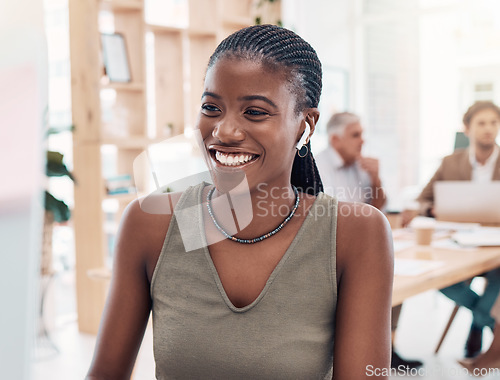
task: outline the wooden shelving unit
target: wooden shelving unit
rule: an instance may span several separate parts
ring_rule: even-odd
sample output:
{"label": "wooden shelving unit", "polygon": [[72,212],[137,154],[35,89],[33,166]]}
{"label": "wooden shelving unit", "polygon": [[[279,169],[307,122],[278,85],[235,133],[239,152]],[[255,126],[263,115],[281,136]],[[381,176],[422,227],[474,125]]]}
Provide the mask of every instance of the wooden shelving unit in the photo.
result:
{"label": "wooden shelving unit", "polygon": [[112,82],[102,85],[103,90],[104,89],[110,89],[118,91],[131,92],[141,92],[145,91],[145,87],[143,83],[114,83]]}
{"label": "wooden shelving unit", "polygon": [[[107,283],[93,280],[88,276],[88,270],[105,267],[109,255],[104,229],[105,217],[102,207],[103,200],[109,197],[106,193],[103,174],[102,146],[106,144],[117,145],[116,166],[113,170],[118,174],[131,173],[130,166],[134,159],[147,145],[146,100],[144,0],[101,1],[91,0],[69,0],[70,18],[70,36],[73,118],[75,127],[74,136],[74,172],[78,182],[75,188],[75,206],[73,216],[75,231],[76,257],[77,304],[79,327],[80,331],[96,334],[105,300]],[[104,11],[111,12],[113,25],[105,26],[107,31],[112,27],[114,31],[124,35],[127,47],[131,77],[131,83],[106,83],[103,72],[100,36],[103,26],[99,24],[99,14]],[[117,201],[122,209],[131,198],[124,195],[110,197]],[[113,102],[103,102],[101,94],[104,90],[113,92]],[[104,120],[105,114],[109,120]]]}
{"label": "wooden shelving unit", "polygon": [[[145,19],[146,0],[69,0],[73,119],[75,127],[74,138],[74,173],[78,182],[75,188],[75,205],[73,222],[75,229],[77,292],[77,306],[80,331],[95,334],[98,329],[108,283],[87,275],[105,268],[110,256],[104,226],[115,223],[103,214],[103,202],[111,200],[119,204],[116,221],[118,221],[125,206],[135,198],[134,194],[107,195],[103,175],[111,169],[102,152],[103,146],[112,145],[116,151],[115,167],[111,168],[116,175],[133,174],[133,160],[151,144],[182,133],[187,127],[193,128],[198,113],[204,76],[209,57],[220,40],[234,31],[252,24],[255,18],[255,0],[185,0],[188,17],[187,26],[148,24]],[[111,83],[103,75],[100,33],[111,29],[125,37],[131,75],[130,83]],[[154,81],[155,129],[148,132],[147,108],[148,110],[146,67],[154,67]],[[154,62],[146,62],[146,33],[153,33]],[[141,178],[141,186],[146,187],[147,178]],[[103,20],[109,24],[102,25]],[[168,3],[174,0],[163,0]]]}

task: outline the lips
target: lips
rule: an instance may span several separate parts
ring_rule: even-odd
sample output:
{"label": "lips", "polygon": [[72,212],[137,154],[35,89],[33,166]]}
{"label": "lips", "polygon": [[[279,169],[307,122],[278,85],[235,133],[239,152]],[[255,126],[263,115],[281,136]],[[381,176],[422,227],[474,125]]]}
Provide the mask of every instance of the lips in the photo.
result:
{"label": "lips", "polygon": [[223,151],[216,149],[210,149],[211,156],[217,163],[223,166],[232,167],[239,167],[254,161],[259,157],[259,155],[247,152],[239,152]]}

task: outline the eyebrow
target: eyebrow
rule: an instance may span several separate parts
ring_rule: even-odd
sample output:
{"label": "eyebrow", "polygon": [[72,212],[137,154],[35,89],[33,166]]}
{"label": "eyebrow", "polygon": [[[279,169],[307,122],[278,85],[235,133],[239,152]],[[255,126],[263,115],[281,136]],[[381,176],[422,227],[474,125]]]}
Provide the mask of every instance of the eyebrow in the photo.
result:
{"label": "eyebrow", "polygon": [[217,99],[221,99],[221,96],[220,96],[216,94],[211,92],[206,91],[202,94],[201,98],[206,97],[204,96],[209,96],[213,97]]}
{"label": "eyebrow", "polygon": [[266,97],[265,96],[257,95],[248,95],[250,96],[246,96],[238,98],[238,100],[250,101],[253,100],[259,100],[263,101],[267,103],[276,109],[278,108],[276,104]]}
{"label": "eyebrow", "polygon": [[[271,100],[264,96],[258,95],[249,95],[242,97],[238,98],[239,101],[244,101],[259,100],[263,101],[267,103],[276,109],[279,107],[273,102]],[[223,98],[219,95],[212,92],[205,91],[202,95],[202,98],[206,96],[209,96],[213,97],[217,99],[221,99]]]}

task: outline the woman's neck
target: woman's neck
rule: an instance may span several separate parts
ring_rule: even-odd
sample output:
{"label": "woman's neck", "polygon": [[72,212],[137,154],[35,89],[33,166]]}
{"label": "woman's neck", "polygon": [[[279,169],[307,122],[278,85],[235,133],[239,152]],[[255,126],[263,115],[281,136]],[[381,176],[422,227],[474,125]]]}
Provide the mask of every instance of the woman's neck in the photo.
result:
{"label": "woman's neck", "polygon": [[[293,189],[290,183],[280,185],[274,185],[260,184],[252,188],[247,192],[242,191],[236,192],[230,192],[228,198],[232,212],[232,217],[236,219],[238,223],[238,237],[243,239],[254,238],[272,231],[289,216],[296,202],[296,197]],[[223,219],[221,204],[217,205],[218,202],[214,202],[213,206],[216,217]]]}

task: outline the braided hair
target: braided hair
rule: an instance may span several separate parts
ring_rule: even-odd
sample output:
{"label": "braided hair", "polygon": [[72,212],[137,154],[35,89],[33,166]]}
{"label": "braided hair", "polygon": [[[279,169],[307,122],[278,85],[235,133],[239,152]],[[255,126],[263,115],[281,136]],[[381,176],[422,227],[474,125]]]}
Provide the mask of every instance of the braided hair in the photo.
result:
{"label": "braided hair", "polygon": [[[292,90],[296,96],[296,113],[300,112],[306,108],[314,108],[318,107],[322,86],[322,72],[321,63],[315,51],[310,44],[293,32],[287,29],[273,25],[255,25],[240,30],[232,34],[222,41],[209,59],[208,68],[211,68],[221,57],[232,57],[260,62],[271,69],[289,69],[289,77]],[[307,143],[308,153],[305,157],[295,156],[291,176],[291,183],[303,192],[316,195],[324,189],[311,151],[310,142]]]}

